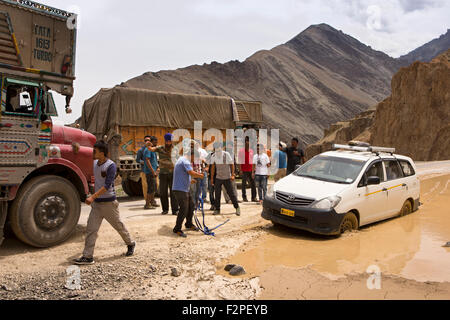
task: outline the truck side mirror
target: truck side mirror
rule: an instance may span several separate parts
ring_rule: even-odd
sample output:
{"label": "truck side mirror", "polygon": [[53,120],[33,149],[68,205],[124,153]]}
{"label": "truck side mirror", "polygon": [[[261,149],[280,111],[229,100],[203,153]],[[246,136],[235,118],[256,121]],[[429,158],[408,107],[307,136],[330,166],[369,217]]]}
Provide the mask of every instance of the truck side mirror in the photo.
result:
{"label": "truck side mirror", "polygon": [[370,185],[377,185],[381,184],[381,180],[380,177],[376,176],[370,176],[367,181],[367,185],[369,186]]}

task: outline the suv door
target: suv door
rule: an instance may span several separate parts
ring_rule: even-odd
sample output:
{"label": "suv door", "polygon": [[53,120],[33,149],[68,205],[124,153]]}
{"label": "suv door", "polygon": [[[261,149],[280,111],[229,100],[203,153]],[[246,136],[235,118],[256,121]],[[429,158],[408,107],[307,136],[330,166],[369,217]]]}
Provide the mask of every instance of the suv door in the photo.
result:
{"label": "suv door", "polygon": [[386,168],[386,173],[388,201],[388,209],[386,214],[386,218],[390,217],[397,216],[400,212],[404,203],[407,198],[407,187],[406,180],[403,173],[402,169],[400,165],[396,159],[391,159],[387,160],[384,160],[385,170]]}
{"label": "suv door", "polygon": [[[362,192],[361,203],[359,210],[360,214],[361,225],[365,225],[378,220],[387,213],[387,193],[384,168],[381,160],[372,163],[365,172],[358,186],[358,190]],[[367,185],[367,181],[370,176],[379,176],[381,183],[378,185]]]}

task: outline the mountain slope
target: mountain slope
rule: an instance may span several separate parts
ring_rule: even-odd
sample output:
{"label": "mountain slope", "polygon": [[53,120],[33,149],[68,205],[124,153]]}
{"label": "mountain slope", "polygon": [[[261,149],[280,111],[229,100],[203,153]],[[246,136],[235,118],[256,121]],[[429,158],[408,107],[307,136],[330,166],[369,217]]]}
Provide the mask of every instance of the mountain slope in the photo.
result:
{"label": "mountain slope", "polygon": [[370,110],[349,121],[337,123],[325,131],[325,137],[317,143],[309,146],[306,150],[307,157],[311,158],[316,155],[331,149],[332,144],[345,144],[352,140],[365,141],[377,146],[395,147],[399,154],[407,155],[416,160],[426,161],[445,160],[450,160],[450,91],[450,49],[428,63],[417,62],[406,68],[402,68],[392,79],[392,95],[376,106],[374,111]]}
{"label": "mountain slope", "polygon": [[172,71],[163,71],[155,73],[147,73],[126,82],[125,86],[175,92],[230,96],[239,100],[255,100],[262,101],[264,105],[264,118],[269,128],[279,128],[282,139],[288,139],[293,136],[298,136],[305,145],[315,142],[323,136],[323,129],[338,121],[349,119],[381,101],[390,94],[390,82],[393,75],[400,67],[399,61],[372,49],[353,38],[325,24],[310,27],[290,41],[271,50],[258,52],[243,62],[235,61],[223,64],[216,63],[200,66],[193,66]]}
{"label": "mountain slope", "polygon": [[447,33],[438,38],[431,41],[426,44],[399,58],[403,65],[409,65],[416,61],[425,62],[429,62],[439,55],[450,49],[450,29],[448,29]]}

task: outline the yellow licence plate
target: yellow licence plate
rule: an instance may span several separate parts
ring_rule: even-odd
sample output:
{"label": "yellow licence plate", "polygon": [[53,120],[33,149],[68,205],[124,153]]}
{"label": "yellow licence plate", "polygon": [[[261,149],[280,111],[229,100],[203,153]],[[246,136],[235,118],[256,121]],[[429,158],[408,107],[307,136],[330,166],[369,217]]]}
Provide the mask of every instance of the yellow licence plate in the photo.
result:
{"label": "yellow licence plate", "polygon": [[281,209],[281,214],[287,216],[291,217],[295,217],[295,212],[290,210],[285,209]]}

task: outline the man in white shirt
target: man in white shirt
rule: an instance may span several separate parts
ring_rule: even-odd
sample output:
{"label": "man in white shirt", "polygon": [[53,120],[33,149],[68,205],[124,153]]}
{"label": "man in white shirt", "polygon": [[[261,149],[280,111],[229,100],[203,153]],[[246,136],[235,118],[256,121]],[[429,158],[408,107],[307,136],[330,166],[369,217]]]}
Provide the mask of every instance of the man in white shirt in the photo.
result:
{"label": "man in white shirt", "polygon": [[[212,156],[210,160],[211,168],[211,185],[213,185],[215,189],[215,210],[214,215],[220,215],[221,201],[221,197],[222,185],[224,185],[227,192],[230,197],[234,207],[236,210],[236,215],[239,216],[241,215],[241,211],[238,203],[237,194],[233,191],[232,183],[235,179],[235,169],[234,162],[230,154],[223,150],[223,146],[219,143],[216,143],[214,147],[216,151]],[[216,173],[216,177],[214,181],[214,179]]]}
{"label": "man in white shirt", "polygon": [[199,180],[197,184],[196,196],[196,200],[199,200],[200,194],[204,203],[206,202],[207,198],[208,176],[206,169],[206,159],[208,156],[208,152],[204,149],[201,146],[200,142],[197,140],[195,140],[195,149],[199,154],[200,165],[202,169],[202,174],[203,172],[204,176],[203,180]]}
{"label": "man in white shirt", "polygon": [[270,159],[266,153],[264,146],[261,144],[257,146],[257,153],[253,159],[253,171],[252,175],[255,180],[258,190],[259,199],[261,204],[262,204],[267,193],[267,188],[269,173],[269,169],[271,165]]}

